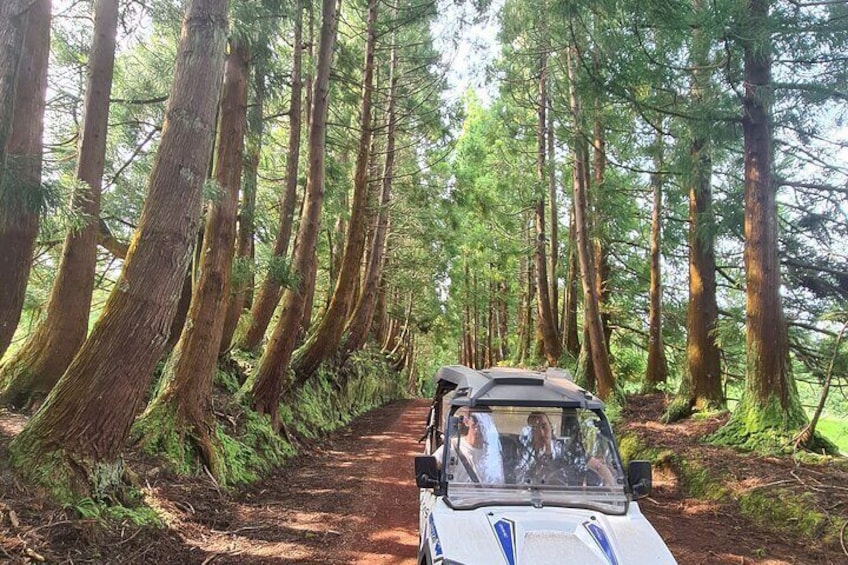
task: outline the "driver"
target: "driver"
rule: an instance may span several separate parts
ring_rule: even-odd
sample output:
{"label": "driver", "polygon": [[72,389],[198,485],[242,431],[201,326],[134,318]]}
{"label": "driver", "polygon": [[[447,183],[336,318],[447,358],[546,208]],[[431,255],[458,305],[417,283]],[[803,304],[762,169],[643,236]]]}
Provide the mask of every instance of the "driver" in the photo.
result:
{"label": "driver", "polygon": [[[504,483],[503,465],[500,450],[499,437],[490,413],[483,412],[472,412],[459,415],[458,437],[452,440],[447,472],[452,474],[451,481],[458,482],[489,484],[500,484]],[[445,445],[441,445],[433,454],[436,458],[437,464],[441,469]]]}
{"label": "driver", "polygon": [[613,485],[615,481],[612,472],[603,461],[596,457],[588,457],[582,442],[580,425],[575,414],[564,414],[563,427],[566,434],[563,438],[553,438],[553,426],[548,414],[538,411],[529,414],[527,421],[530,431],[529,438],[518,464],[517,480],[519,484],[532,484],[603,485]]}

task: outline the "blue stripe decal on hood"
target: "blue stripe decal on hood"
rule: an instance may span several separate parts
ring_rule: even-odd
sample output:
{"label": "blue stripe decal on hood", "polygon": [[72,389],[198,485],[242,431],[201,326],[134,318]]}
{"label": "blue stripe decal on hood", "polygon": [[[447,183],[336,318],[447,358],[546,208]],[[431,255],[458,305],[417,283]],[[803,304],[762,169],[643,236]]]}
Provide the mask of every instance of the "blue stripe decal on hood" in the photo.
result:
{"label": "blue stripe decal on hood", "polygon": [[434,557],[438,557],[442,555],[443,552],[436,528],[432,512],[429,516],[430,534],[433,540],[434,544]]}
{"label": "blue stripe decal on hood", "polygon": [[503,518],[492,524],[497,537],[506,560],[509,565],[515,565],[516,561],[515,532],[515,523],[511,520]]}
{"label": "blue stripe decal on hood", "polygon": [[605,555],[610,565],[618,565],[618,562],[609,540],[604,530],[597,524],[586,520],[583,524]]}

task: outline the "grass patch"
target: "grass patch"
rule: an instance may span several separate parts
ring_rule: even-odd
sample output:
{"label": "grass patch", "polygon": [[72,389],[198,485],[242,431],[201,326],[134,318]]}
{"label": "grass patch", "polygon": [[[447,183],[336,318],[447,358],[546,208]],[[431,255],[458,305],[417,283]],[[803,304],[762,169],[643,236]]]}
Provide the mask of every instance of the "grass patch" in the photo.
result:
{"label": "grass patch", "polygon": [[832,418],[823,417],[819,421],[816,428],[817,433],[819,433],[836,445],[841,453],[848,454],[848,419]]}

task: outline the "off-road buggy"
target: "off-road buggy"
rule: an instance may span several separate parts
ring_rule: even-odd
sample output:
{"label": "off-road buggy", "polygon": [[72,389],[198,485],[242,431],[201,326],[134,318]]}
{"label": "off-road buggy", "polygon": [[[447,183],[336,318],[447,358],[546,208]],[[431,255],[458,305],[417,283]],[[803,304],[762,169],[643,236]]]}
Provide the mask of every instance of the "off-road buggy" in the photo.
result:
{"label": "off-road buggy", "polygon": [[435,376],[436,389],[424,436],[425,455],[415,456],[415,476],[420,489],[419,564],[490,565],[600,564],[607,565],[676,563],[664,542],[642,514],[635,500],[650,495],[652,476],[649,462],[633,461],[624,470],[601,401],[573,383],[565,371],[548,369],[547,373],[501,368],[478,371],[461,366],[442,367]]}

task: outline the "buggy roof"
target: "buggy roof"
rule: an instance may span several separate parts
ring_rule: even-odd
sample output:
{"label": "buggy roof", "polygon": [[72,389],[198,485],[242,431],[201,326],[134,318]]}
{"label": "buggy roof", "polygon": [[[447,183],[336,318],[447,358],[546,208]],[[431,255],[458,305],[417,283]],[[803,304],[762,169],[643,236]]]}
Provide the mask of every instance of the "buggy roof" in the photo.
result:
{"label": "buggy roof", "polygon": [[476,370],[460,365],[440,367],[434,378],[437,388],[437,397],[453,390],[457,391],[450,404],[458,406],[475,406],[479,405],[506,406],[565,407],[593,409],[603,409],[604,405],[597,397],[573,383],[569,373],[560,369],[550,368],[544,373],[530,370],[498,367],[489,369]]}

